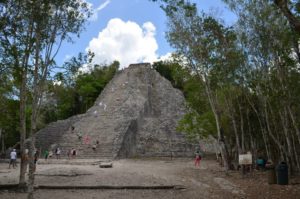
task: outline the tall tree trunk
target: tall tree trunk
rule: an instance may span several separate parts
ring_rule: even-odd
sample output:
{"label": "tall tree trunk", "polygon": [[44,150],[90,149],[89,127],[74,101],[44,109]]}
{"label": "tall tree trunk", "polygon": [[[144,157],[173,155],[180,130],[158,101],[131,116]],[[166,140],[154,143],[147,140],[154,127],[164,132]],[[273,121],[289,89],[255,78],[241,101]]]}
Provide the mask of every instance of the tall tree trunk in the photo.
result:
{"label": "tall tree trunk", "polygon": [[250,132],[249,136],[250,134],[250,141],[251,149],[254,161],[255,160],[257,159],[257,149],[254,139],[253,140],[253,136]]}
{"label": "tall tree trunk", "polygon": [[280,119],[282,124],[284,135],[286,141],[287,147],[287,152],[289,153],[286,153],[286,160],[290,166],[290,171],[292,172],[294,167],[295,167],[293,159],[294,154],[293,153],[292,145],[288,131],[288,129],[289,129],[287,125],[288,125],[286,114],[285,114],[280,111],[279,110]]}
{"label": "tall tree trunk", "polygon": [[1,127],[0,130],[0,136],[1,146],[1,150],[0,154],[4,154],[5,153],[4,146],[4,134]]}
{"label": "tall tree trunk", "polygon": [[288,127],[287,114],[285,110],[283,114],[280,110],[279,113],[283,129],[283,130],[285,137],[288,149],[288,153],[291,158],[293,155],[292,142],[291,142],[289,134],[291,134],[288,131],[289,128]]}
{"label": "tall tree trunk", "polygon": [[[247,109],[246,114],[247,124],[248,128],[248,132],[250,139],[250,147],[252,152],[253,158],[255,161],[257,158],[257,145],[253,137],[251,126],[249,115],[249,109]],[[268,159],[271,157],[267,157]]]}
{"label": "tall tree trunk", "polygon": [[2,138],[2,128],[0,126],[0,141]]}
{"label": "tall tree trunk", "polygon": [[241,148],[239,136],[238,131],[237,124],[234,114],[235,113],[234,108],[232,104],[232,99],[228,96],[226,97],[225,98],[225,99],[227,110],[229,117],[230,118],[232,123],[233,129],[235,135],[235,139],[237,148],[237,157],[240,154],[242,154],[242,150]]}
{"label": "tall tree trunk", "polygon": [[33,136],[32,135],[30,139],[29,150],[29,160],[30,158],[29,165],[29,170],[28,187],[28,192],[27,199],[33,199],[34,187],[34,174],[36,170],[36,166],[34,161],[35,151],[34,143],[35,141],[35,137]]}
{"label": "tall tree trunk", "polygon": [[259,123],[261,130],[263,140],[267,155],[268,159],[272,159],[271,156],[270,143],[268,137],[267,131],[264,125],[263,124],[261,116],[260,116],[258,111],[253,103],[246,94],[246,98],[249,104],[255,113],[259,122]]}
{"label": "tall tree trunk", "polygon": [[34,173],[36,170],[35,158],[34,157],[37,152],[35,148],[35,138],[34,134],[36,133],[37,127],[37,123],[36,125],[37,120],[38,108],[38,103],[40,94],[42,87],[40,84],[44,81],[40,80],[39,82],[39,69],[43,68],[38,64],[40,64],[39,59],[41,45],[40,47],[40,39],[39,28],[38,26],[36,31],[36,35],[35,62],[35,66],[33,74],[33,93],[31,120],[31,127],[29,135],[30,138],[31,136],[30,142],[30,146],[29,150],[30,158],[29,173],[28,190],[28,194],[27,198],[29,199],[33,199],[34,185]]}
{"label": "tall tree trunk", "polygon": [[20,141],[21,157],[20,170],[19,183],[19,187],[25,189],[26,187],[26,182],[25,175],[26,173],[28,160],[25,148],[26,130],[26,113],[27,91],[27,86],[28,64],[31,50],[34,43],[32,40],[33,36],[33,22],[31,21],[29,25],[29,29],[27,33],[26,41],[26,45],[24,57],[22,57],[22,63],[21,65],[18,61],[17,65],[20,67],[22,73],[21,74],[20,98]]}
{"label": "tall tree trunk", "polygon": [[216,101],[217,100],[213,97],[211,89],[208,82],[209,80],[206,78],[204,83],[205,87],[206,94],[208,98],[212,111],[213,112],[216,124],[218,136],[218,141],[221,152],[222,157],[224,166],[226,171],[228,171],[230,168],[230,162],[228,149],[227,147],[223,129],[221,126],[221,112],[218,107]]}
{"label": "tall tree trunk", "polygon": [[298,140],[298,144],[300,145],[300,131],[297,124],[296,120],[290,106],[287,106],[288,110],[288,112],[292,121],[293,126],[295,130]]}
{"label": "tall tree trunk", "polygon": [[4,154],[5,152],[5,142],[4,131],[3,133],[2,129],[0,129],[1,133],[1,153]]}
{"label": "tall tree trunk", "polygon": [[244,120],[243,115],[242,108],[239,102],[238,103],[239,110],[240,116],[240,121],[241,137],[241,147],[242,153],[245,153],[245,139],[244,124]]}
{"label": "tall tree trunk", "polygon": [[[284,146],[280,141],[280,139],[277,134],[277,137],[276,137],[271,129],[271,125],[270,122],[272,122],[274,123],[274,127],[277,123],[277,122],[271,119],[268,112],[267,107],[267,103],[265,100],[264,105],[264,112],[265,116],[266,124],[268,131],[269,134],[272,139],[276,145],[277,145],[281,155],[281,160],[282,160],[286,159],[283,157],[288,157],[288,153]],[[273,113],[273,117],[274,119],[274,115]],[[271,108],[270,110],[272,110]],[[275,132],[277,132],[276,130]],[[271,120],[273,121],[270,121]]]}
{"label": "tall tree trunk", "polygon": [[295,135],[294,137],[293,133],[291,133],[292,139],[293,147],[295,158],[297,169],[299,172],[300,170],[300,164],[299,157],[296,146]]}
{"label": "tall tree trunk", "polygon": [[25,176],[27,168],[27,161],[25,151],[26,128],[26,97],[27,93],[26,89],[27,79],[27,67],[24,67],[22,71],[22,79],[20,91],[20,137],[21,160],[20,167],[19,185],[21,188],[25,188],[26,186],[26,181]]}

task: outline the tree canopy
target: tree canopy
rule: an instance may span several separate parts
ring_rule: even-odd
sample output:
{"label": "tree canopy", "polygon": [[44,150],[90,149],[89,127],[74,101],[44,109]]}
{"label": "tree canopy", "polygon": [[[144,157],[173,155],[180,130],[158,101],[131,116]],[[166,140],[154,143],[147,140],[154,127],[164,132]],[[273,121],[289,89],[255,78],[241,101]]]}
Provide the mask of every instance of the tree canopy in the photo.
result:
{"label": "tree canopy", "polygon": [[207,14],[197,9],[202,6],[182,0],[169,1],[160,0],[161,6],[168,18],[168,30],[166,35],[169,42],[176,50],[177,57],[182,58],[177,67],[169,67],[170,63],[165,63],[165,67],[159,66],[158,71],[172,82],[174,82],[176,71],[184,70],[189,71],[179,87],[184,92],[191,111],[181,121],[178,129],[185,132],[192,140],[200,140],[203,136],[212,135],[217,139],[224,161],[225,167],[229,169],[232,161],[237,161],[238,154],[251,151],[254,157],[263,156],[274,161],[284,160],[288,162],[292,170],[300,170],[299,153],[300,145],[299,120],[299,106],[298,99],[300,94],[298,89],[299,69],[299,38],[297,25],[298,21],[298,1],[257,1],[223,0],[238,17],[238,22],[231,27],[225,25],[212,14]]}

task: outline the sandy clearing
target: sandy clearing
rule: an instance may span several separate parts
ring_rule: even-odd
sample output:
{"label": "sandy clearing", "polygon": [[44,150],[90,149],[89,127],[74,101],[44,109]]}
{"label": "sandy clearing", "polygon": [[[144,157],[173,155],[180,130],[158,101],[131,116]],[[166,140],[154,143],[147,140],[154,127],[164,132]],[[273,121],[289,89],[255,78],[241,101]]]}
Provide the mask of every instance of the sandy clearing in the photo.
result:
{"label": "sandy clearing", "polygon": [[[120,186],[144,186],[175,185],[184,185],[187,189],[181,190],[82,190],[35,190],[35,198],[56,199],[68,198],[73,199],[98,198],[147,198],[178,199],[187,198],[191,199],[206,198],[293,198],[300,193],[300,189],[299,185],[280,186],[266,184],[266,173],[258,172],[242,178],[240,174],[236,172],[231,172],[226,175],[214,160],[205,160],[201,162],[200,168],[195,168],[191,159],[176,159],[172,160],[166,159],[128,159],[113,161],[113,168],[99,168],[99,165],[94,165],[95,161],[85,160],[72,161],[69,165],[67,160],[62,160],[63,164],[57,164],[61,162],[54,161],[50,164],[39,164],[36,173],[36,185],[67,185],[74,186],[78,185],[85,186],[105,185]],[[19,169],[8,169],[7,164],[0,164],[0,184],[14,183],[18,183],[18,177]],[[17,199],[26,198],[26,194],[3,191],[0,194],[0,199]]]}

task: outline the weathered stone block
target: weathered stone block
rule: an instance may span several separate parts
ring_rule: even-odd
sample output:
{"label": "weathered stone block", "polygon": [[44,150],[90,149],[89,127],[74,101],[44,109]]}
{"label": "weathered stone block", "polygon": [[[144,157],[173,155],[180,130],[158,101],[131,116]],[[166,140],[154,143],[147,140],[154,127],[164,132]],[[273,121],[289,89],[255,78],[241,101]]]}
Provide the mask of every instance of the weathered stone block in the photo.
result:
{"label": "weathered stone block", "polygon": [[102,162],[104,163],[100,163],[99,167],[102,168],[112,168],[113,167],[113,163],[112,162],[106,163],[108,162]]}

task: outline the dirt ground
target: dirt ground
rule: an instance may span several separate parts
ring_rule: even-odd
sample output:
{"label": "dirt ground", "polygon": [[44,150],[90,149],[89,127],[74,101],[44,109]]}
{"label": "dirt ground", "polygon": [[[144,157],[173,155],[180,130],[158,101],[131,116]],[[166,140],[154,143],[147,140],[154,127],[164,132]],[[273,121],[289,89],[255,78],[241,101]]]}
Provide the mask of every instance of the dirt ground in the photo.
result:
{"label": "dirt ground", "polygon": [[[89,190],[85,189],[64,189],[60,190],[42,189],[37,189],[34,194],[36,199],[84,199],[101,198],[120,199],[143,198],[148,199],[152,198],[165,199],[202,199],[219,198],[229,199],[234,198],[283,199],[295,199],[300,198],[300,177],[290,179],[290,185],[269,185],[267,182],[267,176],[266,172],[260,171],[254,171],[243,176],[238,171],[232,171],[225,173],[215,160],[202,160],[199,168],[194,166],[192,159],[127,159],[121,160],[113,161],[113,168],[99,168],[99,161],[83,160],[51,160],[47,163],[41,160],[37,167],[36,178],[35,185],[60,185],[93,186],[97,185],[126,186],[164,186],[179,185],[185,187],[185,189],[98,189]],[[7,184],[13,184],[18,182],[19,168],[15,169],[8,169],[8,164],[4,163],[0,163],[0,185]],[[0,199],[25,199],[27,194],[4,190],[0,190]]]}

